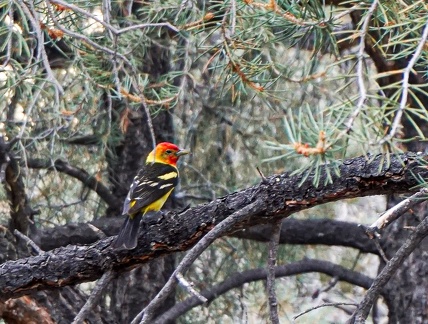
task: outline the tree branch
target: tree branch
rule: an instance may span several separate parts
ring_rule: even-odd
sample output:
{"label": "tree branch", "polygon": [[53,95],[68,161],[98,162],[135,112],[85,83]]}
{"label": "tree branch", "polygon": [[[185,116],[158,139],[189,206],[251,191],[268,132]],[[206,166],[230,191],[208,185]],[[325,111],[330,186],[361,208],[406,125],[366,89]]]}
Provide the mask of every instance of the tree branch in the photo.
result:
{"label": "tree branch", "polygon": [[[322,187],[313,186],[314,174],[290,176],[286,173],[270,176],[261,184],[231,194],[208,203],[191,208],[180,214],[175,212],[147,214],[143,220],[137,248],[130,251],[125,250],[117,251],[110,248],[112,238],[101,240],[90,246],[69,246],[50,251],[37,256],[5,263],[0,266],[0,300],[23,295],[37,289],[45,289],[70,285],[97,279],[105,272],[111,269],[120,272],[138,264],[145,263],[160,256],[189,249],[216,225],[237,211],[251,205],[264,206],[257,214],[238,223],[223,234],[226,235],[236,230],[259,224],[273,222],[299,211],[321,204],[347,198],[393,193],[414,192],[418,181],[416,175],[422,178],[428,178],[428,169],[420,165],[422,156],[412,153],[392,155],[387,159],[382,155],[373,156],[369,161],[362,157],[346,160],[340,166],[340,176],[331,171],[332,182]],[[320,183],[325,183],[326,171],[320,170],[321,178]]]}
{"label": "tree branch", "polygon": [[23,296],[17,299],[11,299],[3,303],[0,303],[0,318],[6,323],[34,323],[53,324],[57,323],[53,319],[47,308],[42,306],[33,298],[29,296]]}
{"label": "tree branch", "polygon": [[278,316],[278,305],[275,286],[275,272],[277,257],[278,246],[281,228],[281,222],[280,220],[272,224],[271,231],[272,231],[271,238],[269,242],[269,248],[267,264],[267,279],[266,283],[268,296],[269,308],[269,312],[270,320],[272,324],[279,324],[280,322]]}
{"label": "tree branch", "polygon": [[[291,323],[295,323],[295,320],[300,317],[314,310],[324,307],[336,307],[340,308],[341,305],[342,306],[357,306],[357,304],[353,303],[333,303],[330,302],[326,303],[312,307],[294,316],[293,317],[293,322]],[[342,308],[340,309],[344,310],[345,312],[349,311]]]}
{"label": "tree branch", "polygon": [[94,305],[99,301],[103,292],[106,287],[114,277],[114,273],[111,271],[107,271],[103,275],[97,283],[88,299],[77,315],[73,320],[72,324],[84,323],[87,319],[86,317],[88,313],[93,312]]}
{"label": "tree branch", "polygon": [[264,207],[264,205],[256,200],[241,209],[239,209],[231,215],[220,222],[201,239],[195,245],[186,255],[182,260],[164,286],[159,292],[144,309],[144,310],[137,315],[131,324],[138,323],[140,322],[140,316],[142,316],[141,323],[150,323],[154,315],[156,310],[166,299],[176,286],[176,276],[180,273],[186,272],[203,251],[205,251],[214,240],[220,237],[236,224],[250,217],[258,214]]}
{"label": "tree branch", "polygon": [[[370,240],[362,228],[359,227],[360,224],[328,219],[318,219],[302,220],[289,218],[282,221],[279,244],[319,244],[331,246],[343,246],[357,249],[364,253],[370,253],[378,255],[379,253],[373,240]],[[231,236],[263,242],[268,242],[271,236],[270,225],[258,225],[253,227],[234,232]],[[380,239],[381,244],[386,238]]]}
{"label": "tree branch", "polygon": [[25,235],[29,233],[31,222],[31,218],[34,214],[34,212],[31,208],[26,192],[25,184],[23,178],[23,174],[20,168],[18,161],[11,152],[13,146],[18,141],[18,137],[9,142],[6,142],[3,136],[0,136],[0,179],[4,186],[10,206],[10,212],[11,219],[9,227],[12,231],[16,229],[17,230]]}
{"label": "tree branch", "polygon": [[52,160],[38,159],[27,159],[27,167],[35,169],[44,169],[56,171],[64,173],[81,181],[84,185],[93,190],[111,207],[116,207],[121,204],[119,200],[113,195],[107,187],[97,180],[95,176],[92,176],[84,169],[72,166],[67,162],[60,159],[55,160],[52,164]]}
{"label": "tree branch", "polygon": [[[356,272],[330,262],[316,259],[304,259],[304,260],[280,266],[275,266],[275,277],[280,277],[291,276],[299,274],[315,272],[326,274],[332,277],[336,277],[340,280],[368,289],[372,283],[373,279],[358,272]],[[267,279],[267,269],[263,268],[259,268],[241,272],[237,272],[232,274],[224,281],[202,291],[201,294],[210,302],[232,289],[240,287],[246,283]],[[204,304],[196,297],[192,296],[177,304],[159,317],[155,319],[154,323],[165,323],[170,320],[174,320],[187,312],[194,307]]]}
{"label": "tree branch", "polygon": [[[281,230],[280,239],[279,244],[319,244],[331,246],[341,246],[354,248],[359,250],[363,253],[370,253],[380,255],[374,240],[369,239],[359,224],[328,219],[316,219],[304,220],[289,218],[283,220]],[[91,244],[98,240],[108,236],[115,235],[124,221],[124,217],[101,217],[88,223],[72,223],[51,228],[46,228],[39,231],[37,243],[45,252],[53,249],[71,244]],[[237,231],[229,234],[229,236],[258,241],[268,243],[271,235],[270,226],[265,224],[255,226]],[[381,247],[387,239],[387,236],[382,236],[379,240]]]}
{"label": "tree branch", "polygon": [[385,285],[395,273],[405,260],[419,244],[424,238],[428,236],[428,217],[425,218],[417,227],[415,231],[411,233],[405,242],[390,261],[386,265],[374,281],[370,288],[354,313],[348,323],[364,324],[365,321],[374,302]]}
{"label": "tree branch", "polygon": [[420,203],[427,200],[428,188],[422,188],[420,191],[402,201],[391,208],[381,215],[373,224],[366,228],[366,233],[371,239],[375,236],[380,236],[379,231],[390,225],[393,222],[400,217],[406,212]]}

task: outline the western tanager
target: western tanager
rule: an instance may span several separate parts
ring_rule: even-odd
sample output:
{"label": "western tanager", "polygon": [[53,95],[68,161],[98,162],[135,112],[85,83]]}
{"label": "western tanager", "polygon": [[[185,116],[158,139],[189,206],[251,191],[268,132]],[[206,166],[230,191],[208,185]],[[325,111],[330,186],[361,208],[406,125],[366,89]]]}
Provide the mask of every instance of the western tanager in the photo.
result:
{"label": "western tanager", "polygon": [[149,154],[144,165],[138,172],[134,179],[124,203],[123,208],[122,215],[128,215],[120,230],[119,234],[113,244],[114,249],[123,246],[127,249],[132,249],[136,247],[137,243],[139,225],[142,217],[149,211],[159,211],[177,184],[178,182],[179,173],[176,164],[181,155],[189,154],[189,151],[181,149],[172,143],[162,142]]}

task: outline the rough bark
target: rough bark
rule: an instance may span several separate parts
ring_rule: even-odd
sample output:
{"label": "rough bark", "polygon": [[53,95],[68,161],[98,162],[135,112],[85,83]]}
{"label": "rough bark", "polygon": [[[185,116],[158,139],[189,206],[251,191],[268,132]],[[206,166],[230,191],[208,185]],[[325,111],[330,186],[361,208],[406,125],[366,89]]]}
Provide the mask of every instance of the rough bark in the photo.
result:
{"label": "rough bark", "polygon": [[363,157],[346,160],[340,166],[340,177],[334,175],[330,184],[318,187],[313,186],[314,174],[310,174],[299,188],[298,184],[302,181],[302,175],[290,177],[287,173],[268,177],[266,182],[229,195],[209,203],[191,208],[180,214],[172,211],[165,215],[153,214],[147,216],[142,223],[143,229],[140,234],[138,247],[130,251],[115,251],[110,248],[111,238],[104,239],[90,246],[67,246],[33,257],[4,263],[0,268],[0,299],[17,297],[38,289],[46,289],[64,286],[97,279],[106,271],[110,269],[121,272],[137,265],[177,251],[183,251],[191,247],[211,228],[232,213],[257,201],[263,208],[260,214],[251,218],[230,231],[273,221],[286,217],[295,212],[321,204],[341,199],[380,194],[412,192],[418,183],[415,173],[424,178],[428,177],[428,170],[420,165],[420,155],[408,153],[391,157],[390,162],[382,155],[377,155],[368,161]]}
{"label": "rough bark", "polygon": [[17,299],[11,299],[4,303],[0,303],[0,316],[7,324],[29,323],[54,324],[55,322],[51,317],[47,309],[41,307],[32,299],[28,296],[24,296]]}

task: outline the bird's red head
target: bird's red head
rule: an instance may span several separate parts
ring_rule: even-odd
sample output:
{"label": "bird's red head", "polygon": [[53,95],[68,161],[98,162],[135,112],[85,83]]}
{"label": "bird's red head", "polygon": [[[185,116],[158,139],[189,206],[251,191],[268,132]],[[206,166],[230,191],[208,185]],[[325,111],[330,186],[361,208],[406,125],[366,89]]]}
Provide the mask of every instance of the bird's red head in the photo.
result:
{"label": "bird's red head", "polygon": [[146,163],[151,163],[153,162],[169,164],[175,166],[180,156],[185,155],[191,153],[187,150],[180,149],[180,148],[174,144],[167,142],[163,142],[158,144],[154,150],[149,154],[146,160]]}

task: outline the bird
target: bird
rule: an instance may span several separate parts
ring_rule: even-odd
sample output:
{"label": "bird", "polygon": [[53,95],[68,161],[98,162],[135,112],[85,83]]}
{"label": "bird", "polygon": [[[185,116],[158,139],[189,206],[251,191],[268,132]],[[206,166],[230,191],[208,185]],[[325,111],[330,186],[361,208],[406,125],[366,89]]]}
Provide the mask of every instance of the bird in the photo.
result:
{"label": "bird", "polygon": [[141,219],[147,212],[160,210],[174,189],[178,182],[179,176],[179,172],[176,164],[180,157],[190,153],[188,150],[181,149],[174,144],[167,142],[163,142],[158,144],[155,148],[147,157],[144,165],[140,168],[135,176],[123,205],[122,215],[127,216],[121,228],[117,237],[111,246],[115,249],[123,247],[129,250],[134,249],[137,245],[139,226]]}

